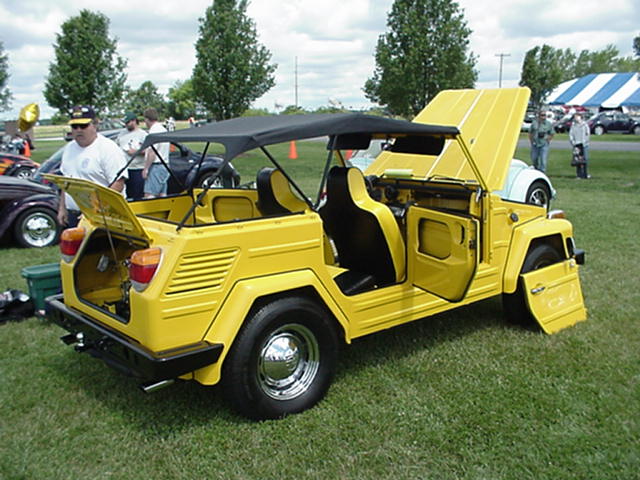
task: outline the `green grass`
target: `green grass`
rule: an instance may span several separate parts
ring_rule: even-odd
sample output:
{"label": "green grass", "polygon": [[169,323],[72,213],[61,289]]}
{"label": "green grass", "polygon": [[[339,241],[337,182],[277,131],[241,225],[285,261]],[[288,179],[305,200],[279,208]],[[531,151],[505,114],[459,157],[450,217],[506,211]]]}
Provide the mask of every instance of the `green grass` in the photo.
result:
{"label": "green grass", "polygon": [[[640,478],[640,331],[636,322],[640,316],[640,257],[637,253],[640,170],[638,153],[592,151],[591,181],[575,180],[567,152],[551,151],[548,170],[558,194],[552,207],[564,209],[573,223],[579,247],[587,249],[587,263],[580,271],[589,320],[551,336],[508,326],[503,320],[500,299],[493,299],[361,339],[344,349],[335,381],[326,399],[310,411],[281,420],[253,423],[237,416],[222,402],[219,390],[185,382],[145,397],[134,383],[89,356],[75,353],[58,340],[63,330],[37,318],[0,325],[0,479],[136,478],[317,479],[572,479],[624,480]],[[0,285],[26,289],[20,268],[57,259],[57,249],[27,250],[5,247],[0,250]],[[300,168],[309,168],[308,158],[318,154],[299,142]],[[517,156],[528,159],[528,150],[522,149]]]}

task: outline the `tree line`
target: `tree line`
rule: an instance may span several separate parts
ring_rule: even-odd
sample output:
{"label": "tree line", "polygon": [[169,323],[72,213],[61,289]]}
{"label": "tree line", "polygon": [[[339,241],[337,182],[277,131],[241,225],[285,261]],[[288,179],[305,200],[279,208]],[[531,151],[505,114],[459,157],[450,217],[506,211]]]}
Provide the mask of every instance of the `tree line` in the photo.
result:
{"label": "tree line", "polygon": [[[266,114],[267,110],[251,109],[251,103],[275,85],[274,73],[278,65],[271,63],[271,52],[258,42],[255,23],[246,14],[247,0],[214,0],[199,20],[198,38],[195,45],[196,63],[188,79],[177,81],[164,96],[150,79],[135,89],[127,85],[127,61],[117,53],[117,40],[109,35],[109,20],[104,14],[84,9],[63,23],[54,43],[55,58],[50,64],[44,90],[46,102],[58,111],[56,118],[62,121],[74,104],[90,104],[101,111],[115,115],[128,111],[140,112],[151,105],[164,115],[180,119],[198,116],[221,120],[247,114]],[[453,88],[473,88],[477,79],[476,56],[469,48],[471,31],[457,2],[450,0],[395,0],[387,17],[387,31],[380,35],[375,50],[375,70],[362,87],[365,97],[381,106],[381,113],[412,118],[441,90]],[[615,46],[609,45],[598,51],[559,49],[542,44],[526,52],[522,67],[520,84],[532,90],[532,104],[539,105],[550,92],[563,81],[590,73],[640,71],[640,58],[622,57]],[[8,88],[8,59],[0,40],[0,111],[8,110],[12,95]],[[281,113],[302,113],[307,111],[297,105],[290,105]],[[640,57],[640,35],[632,40],[635,56]],[[341,111],[340,106],[326,106],[316,112]]]}

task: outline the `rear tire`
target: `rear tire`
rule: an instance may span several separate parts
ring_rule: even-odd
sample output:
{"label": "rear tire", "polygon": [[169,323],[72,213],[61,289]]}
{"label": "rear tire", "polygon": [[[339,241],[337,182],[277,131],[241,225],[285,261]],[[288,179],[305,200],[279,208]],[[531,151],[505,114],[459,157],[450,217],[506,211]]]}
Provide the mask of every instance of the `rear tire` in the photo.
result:
{"label": "rear tire", "polygon": [[594,129],[594,134],[597,135],[602,135],[607,132],[606,131],[604,127],[600,125],[597,125]]}
{"label": "rear tire", "polygon": [[[529,328],[536,326],[537,322],[530,311],[526,302],[525,293],[519,279],[516,291],[513,294],[503,293],[502,298],[503,306],[506,318],[511,323],[523,326]],[[557,263],[563,259],[555,248],[547,244],[540,244],[535,247],[527,254],[520,273],[522,274]]]}
{"label": "rear tire", "polygon": [[319,305],[305,297],[288,297],[275,300],[259,308],[252,313],[236,338],[223,366],[222,377],[223,393],[228,403],[244,416],[257,420],[282,418],[287,415],[300,412],[316,405],[325,395],[333,379],[337,362],[338,338],[331,319]]}
{"label": "rear tire", "polygon": [[27,167],[19,167],[13,174],[14,177],[19,178],[27,179],[32,177],[34,170],[33,168]]}

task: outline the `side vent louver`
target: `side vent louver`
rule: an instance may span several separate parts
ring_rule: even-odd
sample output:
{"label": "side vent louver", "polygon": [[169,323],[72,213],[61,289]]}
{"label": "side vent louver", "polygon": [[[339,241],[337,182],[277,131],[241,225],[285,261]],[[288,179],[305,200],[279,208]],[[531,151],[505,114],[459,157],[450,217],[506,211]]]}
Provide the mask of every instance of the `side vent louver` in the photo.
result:
{"label": "side vent louver", "polygon": [[165,293],[168,295],[172,295],[205,289],[211,289],[218,288],[222,285],[230,270],[238,251],[238,249],[215,252],[205,252],[185,255],[180,258],[179,264]]}

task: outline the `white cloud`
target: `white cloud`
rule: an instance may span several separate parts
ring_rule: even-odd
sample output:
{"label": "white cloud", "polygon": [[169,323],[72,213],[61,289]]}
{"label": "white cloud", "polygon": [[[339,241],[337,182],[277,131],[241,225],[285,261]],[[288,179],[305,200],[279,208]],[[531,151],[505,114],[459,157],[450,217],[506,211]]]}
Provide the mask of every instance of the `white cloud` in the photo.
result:
{"label": "white cloud", "polygon": [[[9,87],[14,93],[13,111],[0,113],[1,118],[14,118],[22,105],[35,101],[39,103],[44,117],[52,113],[41,93],[53,54],[52,46],[63,22],[84,8],[104,13],[110,20],[110,34],[118,39],[118,53],[128,59],[128,82],[134,88],[149,79],[164,93],[178,80],[189,79],[195,60],[194,45],[198,36],[199,20],[212,0],[193,0],[178,2],[151,0],[102,0],[83,5],[67,0],[3,0],[0,6],[0,36],[10,61]],[[327,104],[330,97],[356,108],[368,106],[361,88],[373,72],[375,46],[378,38],[386,29],[386,22],[393,0],[251,0],[247,14],[254,20],[260,42],[272,52],[272,63],[278,64],[275,87],[255,102],[256,106],[273,110],[275,102],[286,105],[295,103],[294,61],[298,62],[298,99],[302,106],[312,108]],[[497,87],[499,60],[496,53],[507,53],[503,66],[503,86],[517,86],[525,52],[534,46],[547,43],[557,48],[598,50],[612,43],[625,55],[630,55],[632,38],[639,34],[640,3],[636,0],[564,0],[541,0],[534,2],[526,0],[459,0],[472,33],[471,50],[478,56],[479,88]]]}

